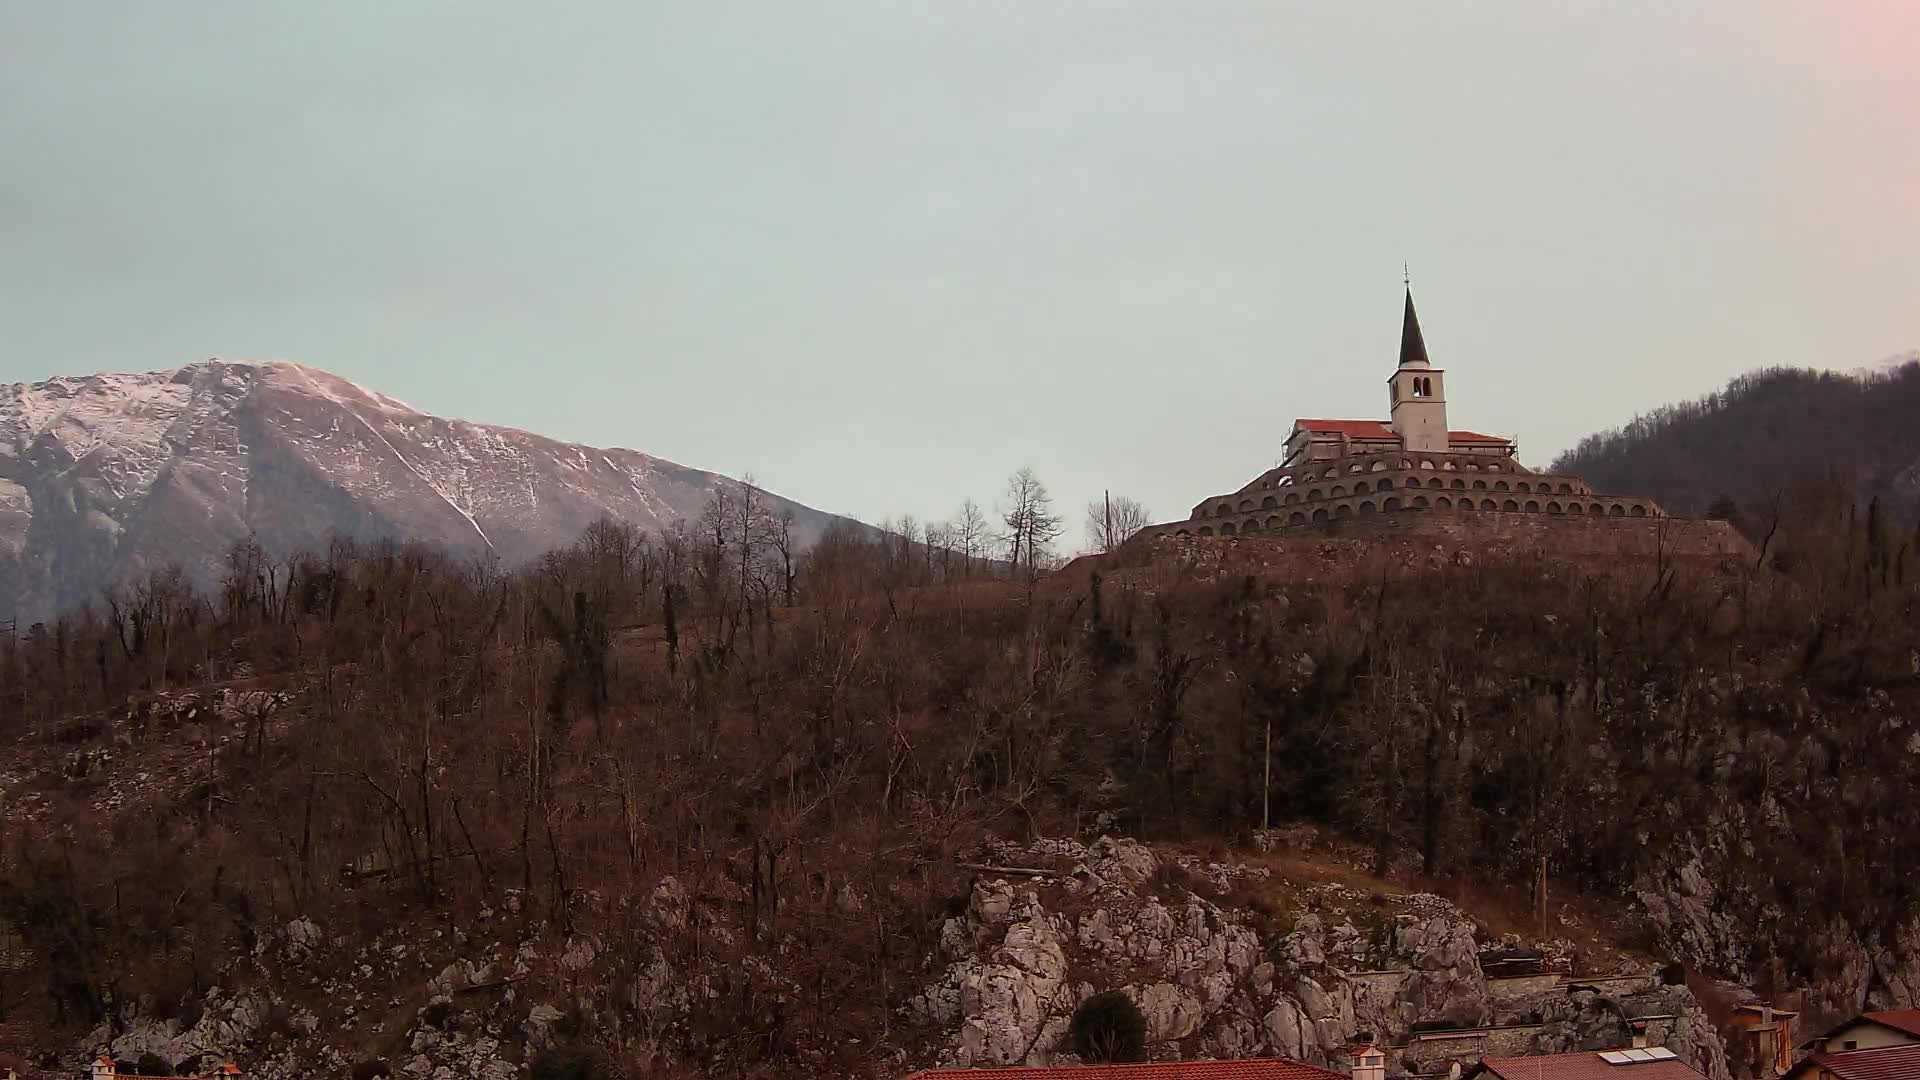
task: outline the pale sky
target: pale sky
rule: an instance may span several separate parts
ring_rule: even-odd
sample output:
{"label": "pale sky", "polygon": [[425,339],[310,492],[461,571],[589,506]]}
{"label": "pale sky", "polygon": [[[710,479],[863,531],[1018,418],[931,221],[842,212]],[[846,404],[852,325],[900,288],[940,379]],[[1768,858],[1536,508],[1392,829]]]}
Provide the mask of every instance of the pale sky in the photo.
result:
{"label": "pale sky", "polygon": [[1381,416],[1397,345],[1404,259],[1456,426],[1516,436],[1535,467],[1585,434],[1767,364],[1861,367],[1920,345],[1920,11],[1912,0],[1663,2],[904,2],[634,3],[0,0],[0,383],[106,370],[157,370],[211,357],[291,359],[329,369],[435,412],[650,453],[736,475],[829,511],[942,518],[970,494],[990,508],[1008,472],[1031,464],[1057,494],[1079,543],[1081,507],[1105,488],[1136,495],[1164,520],[1272,465],[1293,416]]}

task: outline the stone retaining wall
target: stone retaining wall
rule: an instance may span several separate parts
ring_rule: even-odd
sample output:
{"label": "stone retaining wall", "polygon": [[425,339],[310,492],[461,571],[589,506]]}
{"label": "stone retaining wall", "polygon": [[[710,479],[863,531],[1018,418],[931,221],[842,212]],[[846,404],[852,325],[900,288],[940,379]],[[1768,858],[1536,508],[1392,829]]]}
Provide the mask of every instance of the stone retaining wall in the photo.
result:
{"label": "stone retaining wall", "polygon": [[[1290,536],[1426,540],[1466,548],[1492,546],[1533,548],[1552,555],[1580,557],[1651,556],[1753,558],[1753,548],[1743,537],[1725,521],[1666,517],[1575,517],[1537,513],[1495,513],[1402,509],[1323,521],[1308,527],[1257,534],[1258,538],[1283,542]],[[1224,538],[1194,534],[1192,521],[1154,527],[1139,535],[1142,542],[1222,542]]]}

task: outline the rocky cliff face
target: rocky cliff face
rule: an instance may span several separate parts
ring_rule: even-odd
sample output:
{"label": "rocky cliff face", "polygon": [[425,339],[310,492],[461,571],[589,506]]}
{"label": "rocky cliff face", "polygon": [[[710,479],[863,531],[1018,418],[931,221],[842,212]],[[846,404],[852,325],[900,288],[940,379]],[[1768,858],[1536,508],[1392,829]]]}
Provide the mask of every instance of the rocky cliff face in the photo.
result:
{"label": "rocky cliff face", "polygon": [[1778,980],[1783,960],[1801,976],[1791,981],[1803,1008],[1802,1033],[1814,1032],[1867,1010],[1920,1008],[1920,919],[1885,904],[1889,926],[1864,925],[1836,911],[1823,912],[1780,894],[1770,868],[1753,854],[1758,847],[1797,843],[1781,822],[1767,823],[1766,814],[1729,806],[1720,817],[1721,828],[1709,835],[1747,839],[1683,848],[1642,877],[1636,891],[1665,949],[1692,965],[1724,973],[1748,985]]}
{"label": "rocky cliff face", "polygon": [[[1067,1032],[1074,1007],[1095,992],[1120,987],[1133,998],[1149,1022],[1149,1042],[1164,1056],[1215,1057],[1282,1056],[1343,1069],[1345,1048],[1362,1032],[1392,1047],[1393,1072],[1444,1072],[1454,1063],[1470,1064],[1484,1053],[1553,1053],[1624,1046],[1632,1039],[1624,1017],[1655,1017],[1653,1036],[1715,1080],[1727,1077],[1726,1055],[1711,1023],[1685,986],[1668,986],[1641,970],[1591,980],[1599,989],[1579,990],[1537,978],[1508,991],[1491,984],[1480,964],[1482,945],[1466,913],[1433,894],[1371,895],[1333,884],[1300,891],[1306,911],[1262,914],[1222,904],[1233,893],[1259,894],[1271,875],[1261,867],[1167,859],[1133,841],[1105,838],[1088,847],[1059,840],[995,853],[1026,868],[1049,863],[1057,873],[976,881],[967,909],[942,929],[947,966],[908,1006],[908,1012],[950,1032],[942,1060],[965,1066],[1050,1064],[1074,1060]],[[1448,1038],[1423,1040],[1420,1033],[1449,1028]]]}
{"label": "rocky cliff face", "polygon": [[[331,535],[426,541],[459,553],[491,551],[511,565],[571,541],[599,515],[654,529],[695,514],[724,478],[634,451],[567,444],[518,430],[437,417],[328,373],[296,364],[207,362],[171,371],[58,379],[0,387],[0,621],[29,621],[92,598],[106,585],[169,564],[181,564],[195,579],[210,580],[227,545],[252,533],[271,551],[318,547]],[[792,510],[802,537],[816,535],[832,517],[775,497],[774,508]]]}
{"label": "rocky cliff face", "polygon": [[[1714,1080],[1729,1076],[1721,1041],[1685,986],[1665,986],[1639,968],[1567,981],[1489,979],[1479,959],[1489,945],[1464,911],[1431,894],[1389,895],[1278,880],[1266,866],[1170,856],[1125,838],[990,845],[981,857],[1020,868],[1020,875],[980,871],[962,911],[945,922],[924,983],[903,991],[892,1023],[853,1022],[829,1038],[873,1046],[873,1074],[897,1075],[928,1064],[1037,1065],[1076,1061],[1066,1032],[1075,1006],[1097,990],[1122,989],[1149,1020],[1149,1050],[1154,1058],[1280,1056],[1344,1068],[1343,1048],[1362,1032],[1391,1047],[1390,1073],[1442,1074],[1483,1054],[1552,1053],[1626,1045],[1625,1017],[1651,1017],[1651,1035]],[[260,938],[252,955],[232,968],[233,985],[210,991],[196,1015],[161,1019],[131,1013],[71,1053],[243,1060],[260,1080],[340,1072],[384,1047],[396,1074],[428,1080],[521,1076],[531,1056],[587,1029],[658,1066],[690,1060],[706,1001],[749,991],[772,1013],[804,988],[790,978],[791,943],[775,943],[720,966],[674,944],[698,922],[687,892],[670,877],[635,904],[620,936],[544,926],[527,935],[514,890],[473,924],[419,935],[396,927],[364,940],[304,917]],[[714,947],[742,943],[740,928],[709,923],[696,929]],[[852,915],[866,902],[850,890],[843,901]]]}

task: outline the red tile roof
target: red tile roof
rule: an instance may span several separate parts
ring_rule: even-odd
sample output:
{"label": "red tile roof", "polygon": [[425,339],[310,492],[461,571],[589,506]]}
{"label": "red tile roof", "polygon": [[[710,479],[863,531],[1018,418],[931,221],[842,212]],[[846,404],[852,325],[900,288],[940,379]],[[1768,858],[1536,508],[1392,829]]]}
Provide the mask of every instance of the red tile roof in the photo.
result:
{"label": "red tile roof", "polygon": [[[1295,421],[1295,427],[1317,434],[1335,434],[1361,440],[1397,440],[1398,436],[1387,422],[1375,420],[1303,418]],[[1509,439],[1468,431],[1449,431],[1450,442],[1504,445],[1511,443]]]}
{"label": "red tile roof", "polygon": [[1469,1079],[1480,1076],[1495,1077],[1501,1080],[1705,1080],[1700,1073],[1680,1061],[1672,1059],[1655,1061],[1612,1064],[1603,1059],[1599,1052],[1588,1051],[1579,1053],[1526,1057],[1486,1058],[1468,1075]]}
{"label": "red tile roof", "polygon": [[1398,439],[1396,433],[1384,422],[1376,420],[1297,419],[1295,426],[1315,433],[1344,435],[1350,438],[1375,439]]}
{"label": "red tile roof", "polygon": [[1841,1080],[1912,1080],[1920,1075],[1920,1043],[1875,1049],[1815,1054],[1804,1060],[1786,1076],[1793,1078],[1828,1075]]}
{"label": "red tile roof", "polygon": [[1285,1059],[1252,1059],[1248,1060],[1202,1060],[1149,1063],[1039,1068],[934,1069],[913,1074],[907,1080],[1348,1080],[1349,1074]]}
{"label": "red tile roof", "polygon": [[1868,1012],[1863,1014],[1863,1018],[1906,1033],[1920,1037],[1920,1009],[1895,1010]]}

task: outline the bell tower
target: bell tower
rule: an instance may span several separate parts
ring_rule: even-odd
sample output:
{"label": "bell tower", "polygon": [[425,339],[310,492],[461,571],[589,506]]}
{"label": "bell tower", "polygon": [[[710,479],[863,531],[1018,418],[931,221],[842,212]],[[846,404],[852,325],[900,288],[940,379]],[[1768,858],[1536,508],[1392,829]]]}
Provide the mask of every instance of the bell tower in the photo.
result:
{"label": "bell tower", "polygon": [[1391,403],[1391,427],[1400,438],[1404,449],[1411,451],[1446,452],[1450,447],[1444,390],[1444,371],[1430,364],[1408,284],[1406,293],[1402,337],[1398,367],[1389,380]]}

